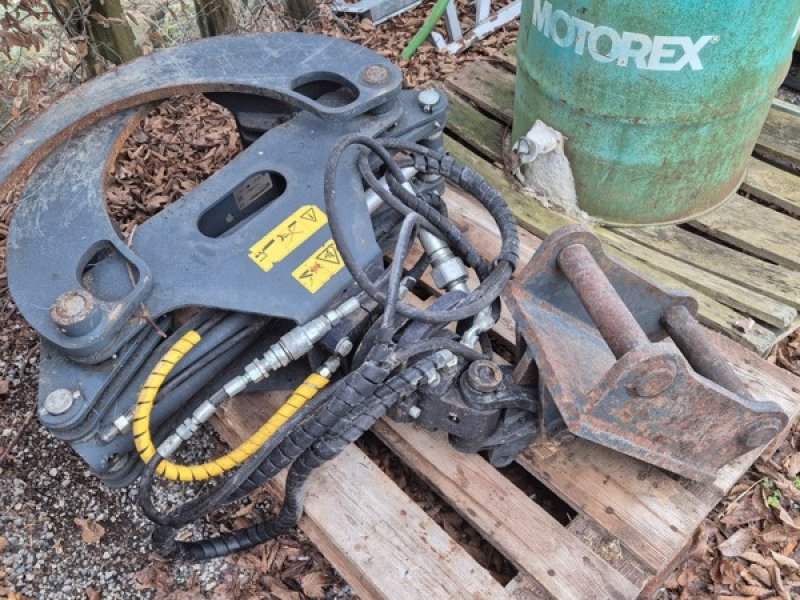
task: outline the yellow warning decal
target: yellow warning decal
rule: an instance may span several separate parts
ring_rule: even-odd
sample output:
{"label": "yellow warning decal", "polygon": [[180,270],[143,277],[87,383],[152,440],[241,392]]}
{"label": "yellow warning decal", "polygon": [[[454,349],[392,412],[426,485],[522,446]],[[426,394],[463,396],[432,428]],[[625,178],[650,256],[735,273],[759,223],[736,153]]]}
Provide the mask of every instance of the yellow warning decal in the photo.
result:
{"label": "yellow warning decal", "polygon": [[311,205],[303,205],[296,211],[252,246],[249,250],[249,256],[263,271],[268,272],[279,262],[290,254],[328,222],[326,214],[318,207]]}
{"label": "yellow warning decal", "polygon": [[292,276],[302,285],[312,293],[315,293],[336,275],[345,265],[334,241],[330,240],[314,253],[292,272]]}

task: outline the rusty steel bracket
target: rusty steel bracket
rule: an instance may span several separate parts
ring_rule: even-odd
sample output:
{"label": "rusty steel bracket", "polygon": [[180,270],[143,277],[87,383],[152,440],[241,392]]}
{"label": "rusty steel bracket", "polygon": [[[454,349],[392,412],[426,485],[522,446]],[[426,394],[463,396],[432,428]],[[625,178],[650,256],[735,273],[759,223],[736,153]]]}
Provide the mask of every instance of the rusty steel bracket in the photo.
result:
{"label": "rusty steel bracket", "polygon": [[515,375],[520,382],[538,382],[540,394],[540,434],[558,439],[568,432],[695,480],[712,481],[718,469],[739,456],[769,442],[789,421],[778,405],[753,399],[728,363],[722,358],[694,317],[697,302],[686,293],[665,290],[606,255],[598,238],[584,226],[569,226],[556,231],[542,245],[506,295],[518,327],[520,359]]}

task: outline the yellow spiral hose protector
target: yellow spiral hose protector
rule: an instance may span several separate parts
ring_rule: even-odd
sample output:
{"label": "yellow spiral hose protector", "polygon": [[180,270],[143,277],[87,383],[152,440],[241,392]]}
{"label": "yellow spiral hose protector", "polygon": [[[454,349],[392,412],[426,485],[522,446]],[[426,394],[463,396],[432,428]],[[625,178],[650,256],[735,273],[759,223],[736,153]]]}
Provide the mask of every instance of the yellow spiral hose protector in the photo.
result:
{"label": "yellow spiral hose protector", "polygon": [[[329,383],[329,379],[317,373],[311,373],[269,420],[240,445],[226,454],[212,461],[195,465],[181,465],[165,459],[161,461],[156,472],[166,478],[175,481],[200,481],[215,477],[235,468],[244,462],[258,450],[290,417]],[[133,423],[133,432],[136,448],[143,462],[147,463],[158,453],[153,443],[150,431],[150,417],[155,399],[165,379],[174,367],[202,338],[194,330],[185,334],[161,359],[145,381],[136,404]]]}

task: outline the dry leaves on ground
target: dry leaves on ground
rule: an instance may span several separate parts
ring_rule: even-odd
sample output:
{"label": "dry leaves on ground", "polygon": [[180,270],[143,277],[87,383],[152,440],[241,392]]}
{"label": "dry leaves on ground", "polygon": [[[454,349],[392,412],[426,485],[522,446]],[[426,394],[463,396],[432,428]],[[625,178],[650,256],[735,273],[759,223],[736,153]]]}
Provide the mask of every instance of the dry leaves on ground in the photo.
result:
{"label": "dry leaves on ground", "polygon": [[800,376],[800,330],[797,330],[776,346],[769,358],[770,361],[787,370],[788,370],[796,375]]}
{"label": "dry leaves on ground", "polygon": [[110,213],[121,226],[124,234],[130,235],[134,227],[176,200],[182,197],[226,164],[241,151],[241,145],[233,117],[227,110],[212,102],[202,95],[198,94],[193,96],[174,98],[160,104],[136,127],[122,148],[109,177],[106,193]]}
{"label": "dry leaves on ground", "polygon": [[[425,0],[419,6],[377,26],[367,19],[359,19],[354,16],[345,17],[333,16],[328,5],[320,6],[320,18],[304,26],[304,31],[317,32],[349,40],[367,47],[397,63],[403,69],[406,85],[411,88],[421,87],[430,81],[442,81],[450,74],[456,71],[461,64],[478,60],[493,60],[505,46],[515,41],[518,22],[514,21],[458,55],[438,50],[428,43],[422,45],[415,56],[408,60],[400,60],[401,53],[413,36],[421,27],[434,4],[433,0]],[[466,33],[473,24],[475,5],[464,0],[457,0],[462,27]],[[444,35],[443,21],[440,21],[438,31]]]}
{"label": "dry leaves on ground", "polygon": [[800,455],[800,425],[795,424],[792,432],[771,457],[762,457],[734,487],[723,501],[704,522],[685,561],[668,582],[659,597],[663,599],[718,598],[733,597],[764,598],[789,600],[800,593]]}
{"label": "dry leaves on ground", "polygon": [[100,541],[104,536],[106,532],[105,528],[98,523],[89,519],[76,518],[74,520],[75,524],[79,527],[81,538],[85,544],[94,544]]}

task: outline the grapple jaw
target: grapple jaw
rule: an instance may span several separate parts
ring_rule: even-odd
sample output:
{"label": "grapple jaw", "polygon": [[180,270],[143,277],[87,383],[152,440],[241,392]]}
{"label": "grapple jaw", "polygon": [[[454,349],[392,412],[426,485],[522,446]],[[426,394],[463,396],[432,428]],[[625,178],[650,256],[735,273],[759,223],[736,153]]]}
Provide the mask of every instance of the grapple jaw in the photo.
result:
{"label": "grapple jaw", "polygon": [[520,358],[516,376],[521,380],[538,382],[541,407],[539,428],[544,438],[560,438],[566,431],[694,480],[707,481],[715,479],[717,470],[737,457],[767,443],[787,424],[788,418],[778,405],[753,399],[694,318],[697,302],[685,293],[664,289],[606,255],[598,238],[583,226],[569,226],[554,233],[545,241],[519,277],[512,284],[506,296],[517,322]]}

